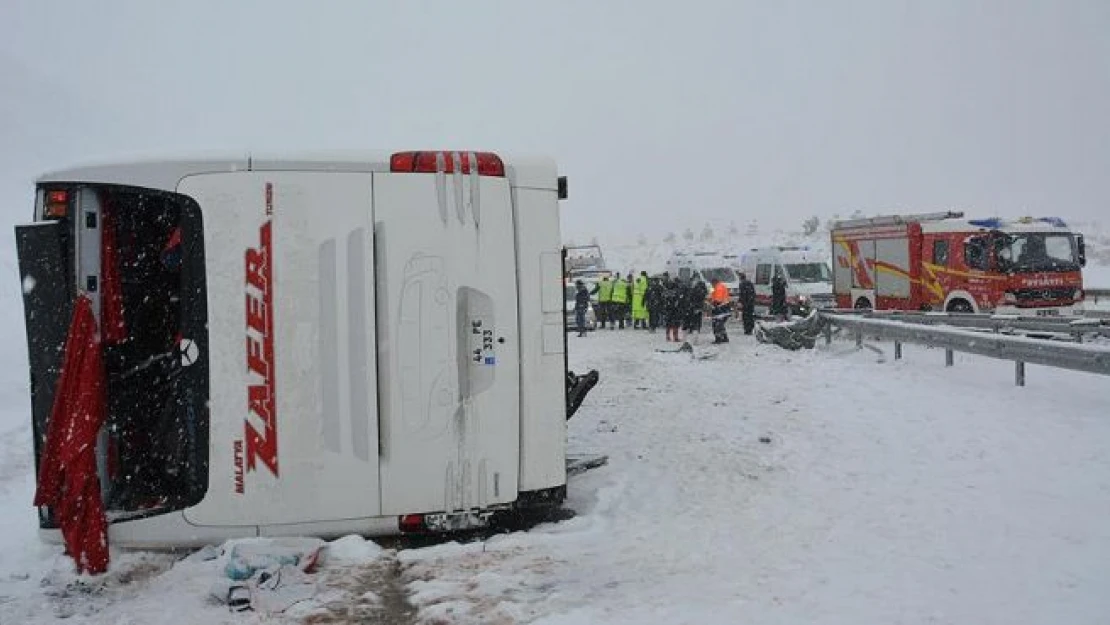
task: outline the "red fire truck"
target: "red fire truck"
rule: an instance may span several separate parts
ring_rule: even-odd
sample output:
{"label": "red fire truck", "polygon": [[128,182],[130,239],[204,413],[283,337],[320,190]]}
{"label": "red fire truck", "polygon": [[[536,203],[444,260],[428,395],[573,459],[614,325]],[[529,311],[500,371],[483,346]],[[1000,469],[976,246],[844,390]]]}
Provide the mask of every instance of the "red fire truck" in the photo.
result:
{"label": "red fire truck", "polygon": [[1083,296],[1081,269],[1086,264],[1083,236],[1070,230],[1060,218],[1026,218],[1010,221],[999,219],[967,219],[958,211],[926,214],[885,216],[837,222],[831,232],[834,292],[838,308],[858,308],[963,312],[985,312],[1052,316],[1079,313]]}

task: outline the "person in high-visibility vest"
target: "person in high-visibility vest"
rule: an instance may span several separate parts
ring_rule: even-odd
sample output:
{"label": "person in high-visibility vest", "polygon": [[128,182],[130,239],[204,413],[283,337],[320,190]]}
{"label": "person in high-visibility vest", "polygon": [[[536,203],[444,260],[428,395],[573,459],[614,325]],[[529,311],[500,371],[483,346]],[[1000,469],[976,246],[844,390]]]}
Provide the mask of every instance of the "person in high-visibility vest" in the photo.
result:
{"label": "person in high-visibility vest", "polygon": [[630,301],[630,285],[619,273],[613,284],[612,293],[612,307],[610,316],[615,323],[619,323],[619,328],[624,329],[626,310]]}
{"label": "person in high-visibility vest", "polygon": [[713,288],[709,298],[712,308],[712,327],[714,335],[714,343],[727,343],[729,340],[727,335],[726,324],[731,314],[730,298],[727,287],[724,283],[717,279],[712,279]]}
{"label": "person in high-visibility vest", "polygon": [[647,330],[648,324],[648,312],[645,299],[648,288],[648,279],[646,271],[642,271],[639,277],[636,278],[633,288],[632,301],[632,312],[633,328],[636,329],[642,328]]}
{"label": "person in high-visibility vest", "polygon": [[598,298],[597,316],[600,326],[603,330],[610,319],[610,311],[612,302],[613,284],[607,276],[603,276],[601,280],[595,287],[594,291]]}

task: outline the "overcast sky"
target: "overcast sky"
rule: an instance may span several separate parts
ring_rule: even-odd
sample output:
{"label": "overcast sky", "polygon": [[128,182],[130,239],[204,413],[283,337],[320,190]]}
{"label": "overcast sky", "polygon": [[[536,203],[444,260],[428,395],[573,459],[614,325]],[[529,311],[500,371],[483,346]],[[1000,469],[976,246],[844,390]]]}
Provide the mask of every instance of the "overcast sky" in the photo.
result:
{"label": "overcast sky", "polygon": [[632,1],[458,2],[227,0],[151,1],[1,0],[0,16],[0,184],[5,222],[28,214],[21,194],[38,171],[126,153],[207,150],[454,147],[551,154],[570,179],[571,198],[564,206],[565,237],[655,235],[709,221],[793,225],[812,214],[962,208],[975,214],[1058,214],[1084,220],[1106,215],[1110,200],[1110,2],[1103,0],[737,1]]}

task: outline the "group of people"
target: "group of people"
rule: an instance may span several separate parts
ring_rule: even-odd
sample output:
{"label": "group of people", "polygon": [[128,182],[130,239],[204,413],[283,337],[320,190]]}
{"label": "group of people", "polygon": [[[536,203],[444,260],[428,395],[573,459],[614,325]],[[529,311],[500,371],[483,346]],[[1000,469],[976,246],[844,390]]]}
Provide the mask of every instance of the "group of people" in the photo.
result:
{"label": "group of people", "polygon": [[[668,341],[681,342],[680,333],[700,332],[707,311],[711,319],[715,343],[728,343],[727,322],[738,310],[745,336],[753,333],[755,322],[756,291],[753,283],[741,272],[737,301],[733,302],[728,286],[718,280],[711,281],[712,291],[700,279],[672,277],[668,272],[652,278],[644,271],[634,278],[632,273],[623,276],[618,273],[612,281],[606,276],[590,290],[581,279],[577,281],[575,312],[579,336],[586,336],[585,316],[595,295],[595,309],[599,329],[624,329],[627,323],[632,329],[644,329],[654,333],[660,326],[666,329]],[[787,310],[785,281],[776,276],[772,283],[771,315],[783,316]]]}

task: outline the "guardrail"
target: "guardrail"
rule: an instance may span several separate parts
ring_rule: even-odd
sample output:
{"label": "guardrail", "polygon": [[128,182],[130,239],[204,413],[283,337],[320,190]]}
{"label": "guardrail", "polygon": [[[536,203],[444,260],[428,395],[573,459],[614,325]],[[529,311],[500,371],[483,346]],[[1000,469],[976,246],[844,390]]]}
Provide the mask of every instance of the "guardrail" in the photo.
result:
{"label": "guardrail", "polygon": [[954,352],[962,352],[1015,362],[1015,385],[1025,386],[1025,365],[1028,363],[1110,376],[1110,349],[1100,346],[994,333],[963,327],[942,327],[892,318],[876,318],[870,315],[854,314],[844,311],[824,311],[820,314],[828,323],[825,330],[826,342],[831,342],[831,325],[851,330],[854,334],[857,346],[862,346],[864,335],[877,336],[894,342],[894,359],[902,359],[902,343],[912,343],[945,349],[946,366],[954,366]]}
{"label": "guardrail", "polygon": [[[1054,338],[1066,338],[1080,343],[1085,336],[1098,336],[1110,338],[1110,321],[1089,317],[1051,317],[965,313],[924,312],[904,311],[867,311],[863,312],[851,311],[857,316],[876,319],[884,319],[924,325],[945,325],[962,328],[982,330],[1002,334],[1017,334],[1036,335]],[[833,314],[846,314],[845,310]]]}
{"label": "guardrail", "polygon": [[[1088,307],[1084,314],[1089,317],[1105,319],[1110,319],[1110,289],[1085,289],[1085,303]],[[1100,308],[1089,308],[1092,304]]]}

